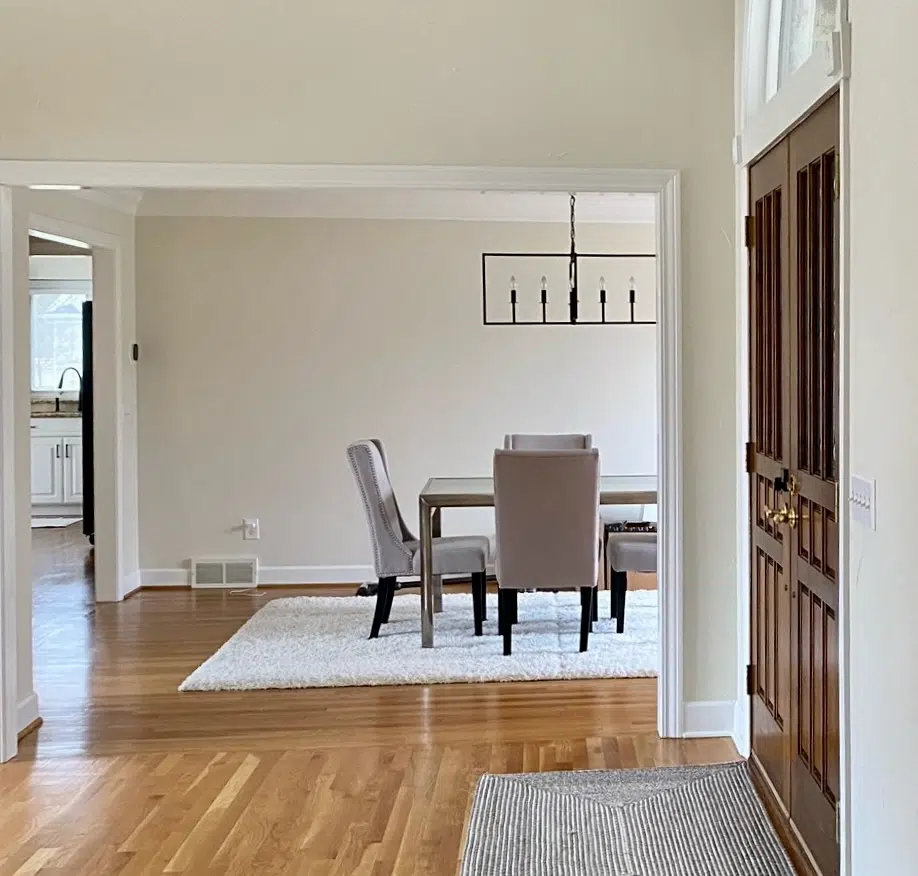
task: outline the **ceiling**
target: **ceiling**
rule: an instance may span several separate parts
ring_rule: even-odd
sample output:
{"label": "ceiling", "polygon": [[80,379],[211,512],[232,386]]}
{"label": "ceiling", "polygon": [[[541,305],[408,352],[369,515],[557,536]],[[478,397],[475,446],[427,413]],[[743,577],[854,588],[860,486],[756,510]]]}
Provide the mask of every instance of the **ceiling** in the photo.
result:
{"label": "ceiling", "polygon": [[[396,219],[553,222],[567,223],[569,219],[569,195],[565,193],[383,189],[315,189],[220,189],[83,190],[79,195],[96,201],[110,200],[112,205],[145,216],[270,217]],[[654,222],[655,198],[650,194],[584,193],[577,196],[577,221],[587,223],[650,223]]]}

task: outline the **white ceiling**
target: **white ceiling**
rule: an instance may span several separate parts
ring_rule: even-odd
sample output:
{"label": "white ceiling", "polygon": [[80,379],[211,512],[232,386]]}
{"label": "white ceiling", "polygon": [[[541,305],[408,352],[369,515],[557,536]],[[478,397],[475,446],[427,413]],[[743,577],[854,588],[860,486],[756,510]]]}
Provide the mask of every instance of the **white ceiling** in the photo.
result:
{"label": "white ceiling", "polygon": [[[271,217],[396,219],[559,222],[569,222],[569,196],[563,193],[511,192],[486,192],[386,189],[351,189],[176,190],[168,189],[92,191],[80,193],[95,198],[107,196],[124,204],[134,202],[139,216]],[[646,194],[586,193],[577,196],[577,221],[587,223],[653,223],[655,208],[654,196]]]}

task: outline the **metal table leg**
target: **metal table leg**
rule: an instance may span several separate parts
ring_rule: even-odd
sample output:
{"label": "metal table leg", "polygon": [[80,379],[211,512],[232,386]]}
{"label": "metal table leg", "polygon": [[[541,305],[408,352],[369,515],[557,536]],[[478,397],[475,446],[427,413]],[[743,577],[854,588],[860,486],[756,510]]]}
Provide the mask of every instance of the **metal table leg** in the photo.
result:
{"label": "metal table leg", "polygon": [[421,567],[422,642],[422,648],[430,648],[434,646],[434,610],[432,564],[432,522],[431,517],[433,509],[426,503],[424,499],[420,497],[419,502]]}

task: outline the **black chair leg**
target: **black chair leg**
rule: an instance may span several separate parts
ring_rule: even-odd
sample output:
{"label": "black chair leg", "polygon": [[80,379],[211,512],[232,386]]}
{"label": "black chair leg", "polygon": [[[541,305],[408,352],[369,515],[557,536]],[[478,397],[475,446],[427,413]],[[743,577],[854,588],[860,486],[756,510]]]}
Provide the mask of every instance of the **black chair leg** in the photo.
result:
{"label": "black chair leg", "polygon": [[593,607],[595,599],[596,587],[585,587],[581,589],[581,622],[580,645],[580,652],[586,652],[588,648],[589,635],[591,630]]}
{"label": "black chair leg", "polygon": [[480,637],[483,633],[483,607],[485,595],[484,594],[484,573],[474,573],[472,576],[472,585],[473,607],[475,635]]}
{"label": "black chair leg", "polygon": [[488,621],[487,602],[487,573],[483,571],[482,576],[482,621]]}
{"label": "black chair leg", "polygon": [[503,652],[504,656],[509,656],[512,652],[512,616],[511,612],[512,608],[512,594],[516,591],[511,591],[504,589],[499,589],[498,593],[499,631],[503,638]]}
{"label": "black chair leg", "polygon": [[395,583],[395,577],[379,578],[375,610],[369,639],[377,638],[382,624],[388,620],[388,614],[391,609],[391,602],[394,597]]}
{"label": "black chair leg", "polygon": [[615,571],[613,575],[615,579],[615,595],[617,627],[616,628],[618,633],[624,633],[625,608],[628,585],[627,577],[627,573]]}
{"label": "black chair leg", "polygon": [[615,569],[610,569],[609,587],[610,593],[610,616],[613,620],[617,617],[618,609],[620,577],[622,573],[617,572]]}
{"label": "black chair leg", "polygon": [[391,581],[391,585],[386,585],[386,601],[384,614],[382,623],[386,625],[389,621],[395,592],[397,588],[397,579],[393,578]]}
{"label": "black chair leg", "polygon": [[594,589],[594,595],[591,601],[592,606],[591,613],[591,622],[598,622],[599,619],[598,614],[598,594]]}

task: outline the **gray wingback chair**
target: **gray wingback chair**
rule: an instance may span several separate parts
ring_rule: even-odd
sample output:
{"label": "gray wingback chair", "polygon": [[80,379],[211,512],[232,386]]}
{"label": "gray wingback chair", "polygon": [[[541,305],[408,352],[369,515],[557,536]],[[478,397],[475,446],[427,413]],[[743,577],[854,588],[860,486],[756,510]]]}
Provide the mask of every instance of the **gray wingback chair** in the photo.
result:
{"label": "gray wingback chair", "polygon": [[[363,504],[372,545],[375,571],[379,580],[376,608],[370,634],[370,639],[378,637],[381,626],[388,622],[398,578],[418,576],[421,571],[420,541],[411,533],[400,511],[391,482],[384,447],[379,439],[357,441],[348,447],[347,453]],[[432,572],[435,576],[450,575],[471,575],[476,635],[481,635],[485,611],[486,568],[490,559],[489,538],[482,536],[455,536],[433,538]]]}
{"label": "gray wingback chair", "polygon": [[505,656],[512,650],[512,628],[517,618],[517,595],[520,590],[538,590],[579,589],[581,593],[581,624],[580,651],[586,651],[594,613],[599,572],[599,520],[600,466],[598,449],[537,451],[497,450],[494,457],[495,508],[497,541],[497,574],[499,585],[499,625]]}
{"label": "gray wingback chair", "polygon": [[592,435],[588,434],[506,434],[504,441],[504,449],[513,450],[565,450],[592,449]]}

